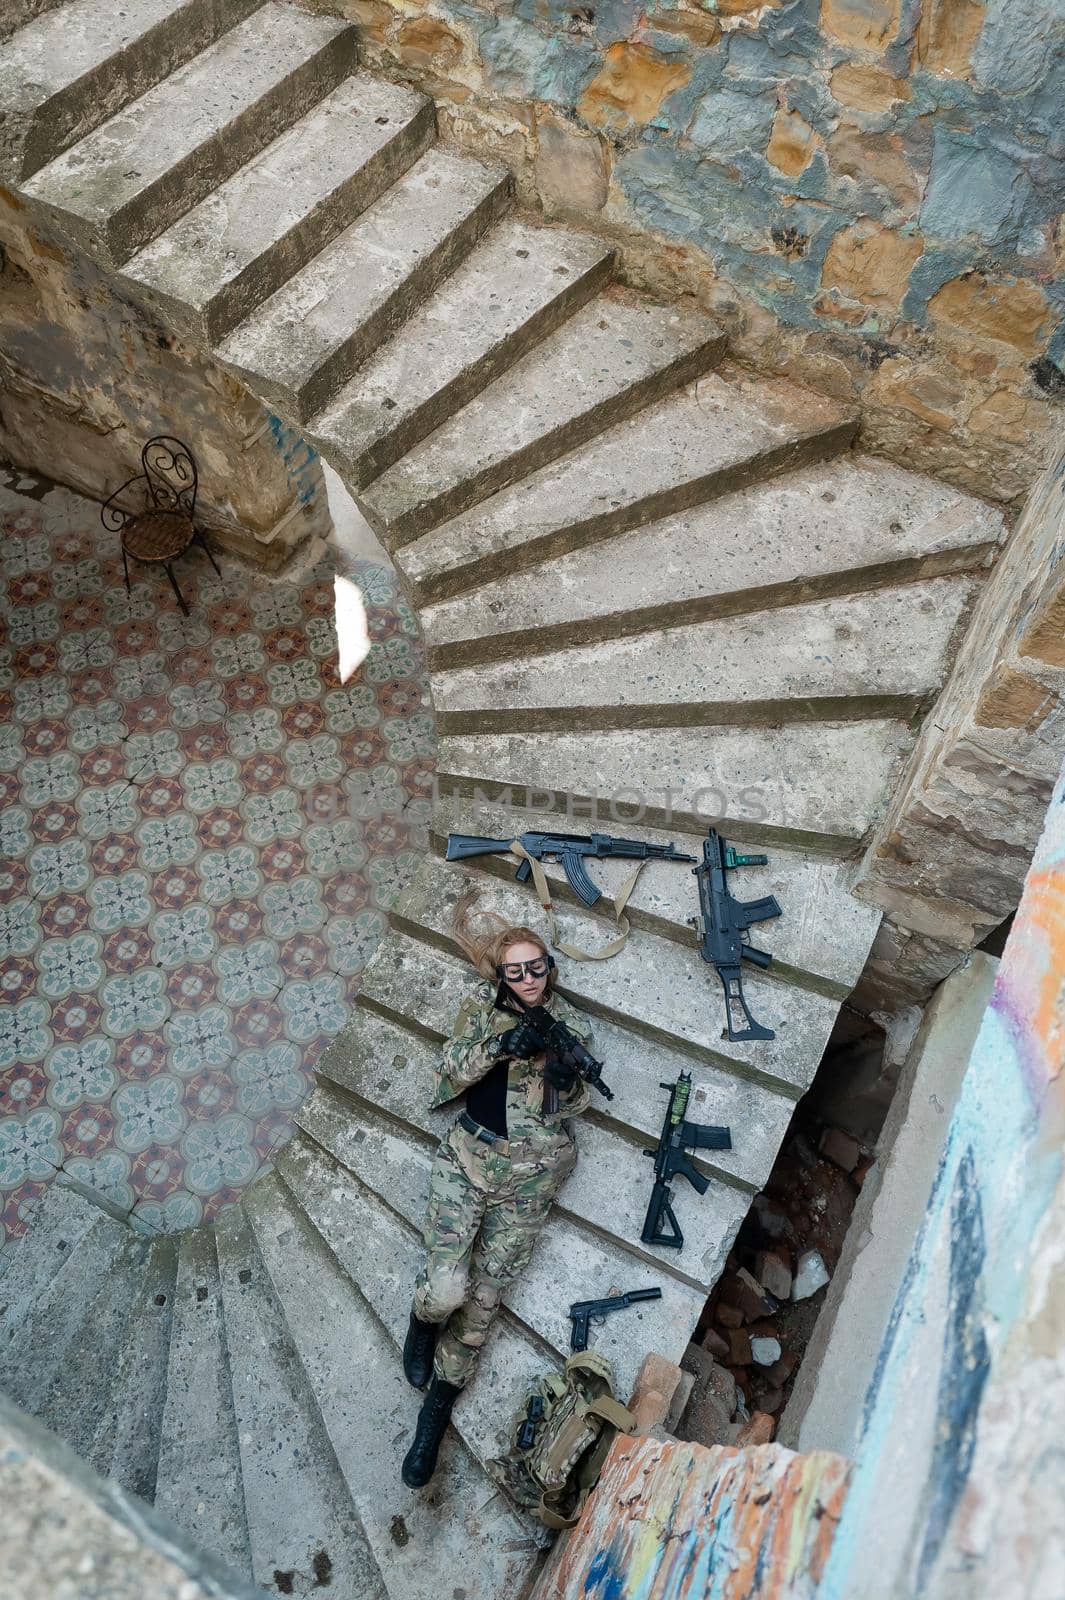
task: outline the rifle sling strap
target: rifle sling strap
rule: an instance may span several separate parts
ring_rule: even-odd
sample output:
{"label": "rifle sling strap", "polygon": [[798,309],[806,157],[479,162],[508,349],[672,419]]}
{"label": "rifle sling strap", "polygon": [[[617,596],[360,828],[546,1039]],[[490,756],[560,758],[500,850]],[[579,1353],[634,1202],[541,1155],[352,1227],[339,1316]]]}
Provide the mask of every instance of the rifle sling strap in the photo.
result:
{"label": "rifle sling strap", "polygon": [[513,840],[509,846],[510,852],[529,863],[536,892],[548,921],[550,941],[561,954],[578,961],[606,960],[619,953],[628,939],[631,929],[624,910],[646,861],[642,859],[622,885],[612,902],[615,919],[619,929],[619,936],[597,951],[586,951],[562,941],[559,937],[547,877],[540,862],[529,855],[519,840]]}

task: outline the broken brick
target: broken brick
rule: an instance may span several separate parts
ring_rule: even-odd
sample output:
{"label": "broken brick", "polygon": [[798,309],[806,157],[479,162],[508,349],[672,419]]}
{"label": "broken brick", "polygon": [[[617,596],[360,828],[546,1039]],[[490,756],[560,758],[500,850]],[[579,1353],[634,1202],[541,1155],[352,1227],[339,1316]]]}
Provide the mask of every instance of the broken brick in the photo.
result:
{"label": "broken brick", "polygon": [[734,1440],[736,1448],[752,1447],[770,1443],[775,1433],[775,1419],[770,1415],[757,1409]]}
{"label": "broken brick", "polygon": [[822,1155],[846,1172],[852,1173],[861,1159],[861,1149],[857,1141],[851,1136],[836,1128],[826,1128],[822,1134],[819,1146]]}

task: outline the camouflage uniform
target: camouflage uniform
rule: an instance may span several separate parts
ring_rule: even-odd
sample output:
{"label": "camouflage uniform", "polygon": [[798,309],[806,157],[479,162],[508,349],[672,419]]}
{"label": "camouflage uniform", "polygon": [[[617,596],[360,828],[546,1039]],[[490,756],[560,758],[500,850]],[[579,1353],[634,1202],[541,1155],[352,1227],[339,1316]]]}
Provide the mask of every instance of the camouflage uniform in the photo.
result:
{"label": "camouflage uniform", "polygon": [[[526,1267],[555,1195],[576,1164],[577,1149],[564,1120],[584,1110],[590,1099],[588,1087],[578,1076],[570,1090],[559,1092],[559,1110],[550,1116],[543,1113],[544,1055],[528,1060],[510,1058],[506,1099],[508,1139],[486,1143],[455,1123],[440,1145],[433,1165],[425,1237],[427,1260],[415,1284],[415,1312],[422,1321],[449,1324],[436,1349],[434,1367],[437,1377],[462,1387],[469,1377],[506,1288]],[[445,1044],[434,1106],[454,1098],[489,1072],[500,1057],[486,1052],[485,1043],[515,1025],[518,1015],[495,1008],[496,986],[482,982],[460,1009],[452,1037]],[[545,997],[545,1007],[590,1046],[591,1034],[585,1019],[559,996]]]}

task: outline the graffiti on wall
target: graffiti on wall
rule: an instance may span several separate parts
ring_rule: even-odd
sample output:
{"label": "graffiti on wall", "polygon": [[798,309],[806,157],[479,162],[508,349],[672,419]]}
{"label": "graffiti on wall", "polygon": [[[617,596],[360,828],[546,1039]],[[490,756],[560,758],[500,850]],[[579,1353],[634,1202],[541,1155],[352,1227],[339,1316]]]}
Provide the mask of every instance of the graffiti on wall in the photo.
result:
{"label": "graffiti on wall", "polygon": [[[920,1234],[913,1246],[868,1390],[857,1466],[821,1594],[825,1600],[862,1595],[925,1594],[954,1527],[970,1480],[988,1385],[1028,1306],[1034,1240],[1055,1199],[1062,1178],[1065,1114],[1065,780],[1059,778],[993,993],[965,1076]],[[908,1570],[897,1574],[894,1588],[869,1589],[869,1553],[882,1529],[884,1492],[901,1467],[920,1479],[909,1491],[916,1521],[908,1539]]]}

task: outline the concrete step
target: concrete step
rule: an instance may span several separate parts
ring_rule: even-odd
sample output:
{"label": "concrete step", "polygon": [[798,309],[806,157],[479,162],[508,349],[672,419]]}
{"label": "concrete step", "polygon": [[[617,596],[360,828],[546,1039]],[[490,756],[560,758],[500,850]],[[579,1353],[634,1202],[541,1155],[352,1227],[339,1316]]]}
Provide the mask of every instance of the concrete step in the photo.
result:
{"label": "concrete step", "polygon": [[167,324],[204,344],[218,342],[368,207],[426,150],[435,135],[432,102],[410,90],[360,72],[349,78],[282,135],[126,264],[123,274],[141,298],[160,310]]}
{"label": "concrete step", "polygon": [[852,441],[855,419],[835,402],[782,381],[757,378],[727,362],[717,371],[607,431],[530,476],[398,551],[397,564],[411,583],[418,603],[436,602],[510,573],[526,573],[555,557],[839,452]]}
{"label": "concrete step", "polygon": [[[637,1242],[651,1192],[652,1168],[630,1146],[626,1188],[634,1194],[638,1204],[616,1211],[618,1192],[611,1184],[611,1162],[598,1159],[608,1136],[583,1119],[575,1119],[571,1129],[580,1149],[578,1168],[587,1167],[600,1198],[590,1224],[577,1221],[569,1195],[577,1173],[563,1188],[528,1269],[507,1293],[505,1303],[524,1329],[546,1342],[562,1361],[570,1351],[571,1326],[566,1312],[570,1303],[634,1287],[661,1285],[663,1298],[628,1318],[618,1317],[596,1343],[613,1362],[620,1390],[630,1393],[645,1352],[652,1348],[678,1361],[702,1310],[708,1288],[720,1273],[748,1200],[718,1196],[716,1185],[689,1207],[678,1197],[680,1211],[698,1213],[684,1251],[652,1251]],[[384,1117],[366,1103],[325,1084],[319,1086],[299,1110],[299,1125],[419,1236],[424,1228],[436,1138]],[[611,1194],[610,1216],[604,1215],[603,1194]],[[453,1123],[458,1107],[450,1106],[447,1124]],[[432,1076],[418,1087],[433,1092]]]}
{"label": "concrete step", "polygon": [[49,1185],[33,1211],[29,1226],[0,1281],[0,1353],[16,1337],[37,1303],[48,1291],[83,1238],[102,1218],[101,1209],[59,1181]]}
{"label": "concrete step", "polygon": [[[754,943],[772,950],[775,976],[844,1000],[858,981],[881,916],[848,892],[850,868],[822,856],[805,855],[774,846],[766,866],[734,869],[729,874],[730,890],[741,902],[774,895],[784,914],[751,930]],[[605,810],[597,816],[490,806],[458,795],[440,794],[434,810],[429,839],[438,856],[445,853],[448,833],[511,840],[526,832],[588,834],[595,831],[656,844],[669,844],[701,861],[705,830],[691,835],[676,827],[656,829],[617,819]],[[688,869],[674,863],[651,860],[645,865],[625,911],[630,923],[675,941],[688,950],[695,946],[691,919],[697,912],[697,888]],[[632,861],[604,859],[592,863],[589,874],[604,894],[596,910],[612,918],[610,904],[633,869]],[[484,877],[484,891],[491,896],[495,877],[513,883],[518,860],[508,854],[468,857],[463,868]],[[554,898],[576,906],[578,902],[560,863],[545,858],[542,864]],[[540,914],[530,885],[526,918]]]}
{"label": "concrete step", "polygon": [[[287,1326],[391,1600],[438,1600],[460,1588],[470,1600],[510,1600],[519,1593],[537,1550],[526,1529],[452,1431],[444,1446],[431,1493],[412,1493],[401,1483],[400,1466],[412,1434],[420,1397],[405,1383],[395,1344],[303,1210],[313,1190],[295,1174],[302,1140],[296,1139],[280,1153],[280,1163],[300,1187],[300,1204],[275,1172],[253,1186],[243,1201],[273,1287],[284,1311]],[[348,1195],[338,1190],[337,1207],[340,1226],[363,1226],[355,1238],[367,1268],[395,1274],[392,1295],[409,1294],[407,1264],[377,1245],[380,1236],[343,1208]],[[327,1181],[321,1192],[326,1199],[332,1192]],[[410,1303],[400,1306],[405,1320]]]}
{"label": "concrete step", "polygon": [[[720,983],[712,967],[700,960],[694,938],[689,949],[643,929],[634,929],[621,952],[605,962],[577,962],[558,954],[560,991],[594,1019],[602,1017],[705,1062],[721,1065],[786,1094],[798,1095],[808,1087],[830,1033],[839,1002],[827,996],[782,982],[753,968],[743,976],[748,1005],[756,1019],[777,1032],[773,1041],[733,1042],[724,1037],[724,1010]],[[455,864],[431,857],[423,863],[391,914],[392,928],[416,940],[450,950],[451,913],[461,894],[484,883]],[[607,943],[613,924],[567,905],[555,907],[561,940],[592,951]],[[492,880],[491,906],[513,926],[529,916],[530,900],[522,886]],[[406,960],[417,960],[418,950],[407,950]],[[365,993],[371,994],[367,968]]]}
{"label": "concrete step", "polygon": [[319,1588],[351,1600],[378,1600],[387,1593],[318,1415],[310,1389],[288,1337],[283,1313],[272,1291],[247,1218],[238,1206],[221,1214],[215,1237],[222,1288],[226,1336],[240,1449],[241,1471],[255,1582],[283,1593],[307,1594]]}
{"label": "concrete step", "polygon": [[978,584],[972,576],[959,576],[876,590],[844,600],[818,601],[531,656],[523,652],[499,662],[434,673],[432,690],[440,735],[711,726],[762,726],[801,722],[915,717],[941,685]]}
{"label": "concrete step", "polygon": [[645,302],[617,289],[601,294],[481,392],[373,484],[361,498],[361,509],[386,547],[393,551],[629,417],[710,367],[723,353],[725,338],[708,318]]}
{"label": "concrete step", "polygon": [[882,719],[856,722],[803,724],[769,728],[715,727],[601,732],[593,740],[577,732],[466,735],[441,738],[437,756],[440,789],[515,805],[633,817],[655,827],[671,825],[703,834],[712,823],[733,838],[840,855],[855,853],[868,829],[882,812],[915,738],[913,730],[899,721]]}
{"label": "concrete step", "polygon": [[62,1267],[27,1311],[0,1356],[0,1391],[17,1405],[37,1416],[91,1313],[93,1303],[110,1274],[123,1262],[131,1237],[129,1228],[100,1212],[96,1219],[66,1254]]}
{"label": "concrete step", "polygon": [[296,6],[270,1],[164,80],[41,169],[24,185],[24,194],[54,217],[69,236],[104,262],[118,264],[167,227],[332,90],[356,65],[355,29],[335,18],[310,15]]}
{"label": "concrete step", "polygon": [[240,1452],[225,1340],[222,1300],[212,1227],[193,1228],[181,1236],[159,1457],[155,1504],[202,1547],[245,1574],[251,1570],[250,1546],[242,1488]]}
{"label": "concrete step", "polygon": [[[762,1186],[794,1109],[792,1093],[743,1078],[724,1066],[699,1061],[657,1040],[649,1041],[625,1026],[599,1017],[594,1018],[595,1044],[615,1099],[608,1103],[600,1099],[580,1120],[581,1149],[595,1151],[595,1160],[582,1161],[567,1187],[564,1210],[576,1220],[595,1229],[603,1227],[602,1194],[626,1195],[627,1247],[634,1256],[647,1254],[638,1239],[651,1189],[640,1152],[658,1139],[668,1102],[658,1083],[675,1080],[682,1071],[693,1074],[691,1120],[730,1127],[734,1148],[697,1156],[695,1164],[717,1184],[729,1184],[748,1195]],[[453,1103],[431,1112],[441,1042],[449,1035],[459,1004],[472,991],[469,964],[399,935],[388,935],[367,996],[361,998],[346,1027],[317,1062],[318,1076],[438,1140],[456,1115]],[[707,1265],[699,1259],[697,1234],[691,1233],[691,1257],[681,1250],[662,1257],[674,1273],[699,1283]],[[688,1196],[695,1220],[701,1204],[693,1193]],[[402,1064],[388,1073],[387,1062]]]}
{"label": "concrete step", "polygon": [[178,1244],[174,1237],[162,1236],[150,1241],[140,1293],[132,1313],[124,1343],[118,1355],[103,1414],[87,1459],[102,1476],[112,1478],[125,1491],[151,1503],[155,1496],[178,1257]]}
{"label": "concrete step", "polygon": [[146,1240],[128,1232],[122,1249],[111,1264],[86,1311],[78,1333],[65,1350],[64,1359],[36,1413],[42,1423],[63,1438],[79,1456],[88,1459],[108,1404],[110,1391],[115,1375],[114,1353],[124,1345],[131,1316],[144,1288],[148,1246]]}
{"label": "concrete step", "polygon": [[[530,583],[525,572],[501,578],[421,610],[421,621],[433,671],[603,641],[815,600],[858,595],[872,589],[985,567],[1006,533],[1001,511],[945,485],[873,458],[848,456],[812,465],[612,538],[606,551],[596,543],[557,557],[550,566],[550,583]],[[400,560],[410,564],[414,546]]]}
{"label": "concrete step", "polygon": [[309,425],[306,436],[341,472],[349,489],[361,488],[394,463],[574,312],[608,277],[613,257],[609,249],[590,236],[535,227],[516,218],[502,221],[380,351]]}
{"label": "concrete step", "polygon": [[5,41],[20,29],[29,25],[37,18],[46,14],[65,2],[65,0],[0,0],[0,41]]}
{"label": "concrete step", "polygon": [[510,200],[511,178],[504,168],[435,148],[428,151],[383,196],[232,332],[216,353],[270,403],[303,420],[322,408],[403,318],[418,306],[468,253]]}
{"label": "concrete step", "polygon": [[262,0],[137,0],[136,4],[117,8],[112,0],[68,0],[61,10],[41,13],[6,44],[0,67],[0,176],[11,182],[26,178],[133,99],[140,96],[248,15]]}

